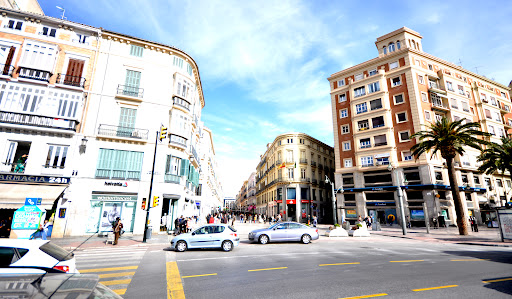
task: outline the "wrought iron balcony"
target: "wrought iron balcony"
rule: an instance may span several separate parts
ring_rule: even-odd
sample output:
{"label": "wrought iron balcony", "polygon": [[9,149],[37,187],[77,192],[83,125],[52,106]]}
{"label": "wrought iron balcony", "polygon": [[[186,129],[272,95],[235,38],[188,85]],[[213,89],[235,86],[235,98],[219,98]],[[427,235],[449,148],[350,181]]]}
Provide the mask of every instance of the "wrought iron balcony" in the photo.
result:
{"label": "wrought iron balcony", "polygon": [[98,128],[98,135],[122,138],[130,138],[144,140],[148,140],[148,130],[146,129],[133,128],[117,126],[104,124],[100,124]]}
{"label": "wrought iron balcony", "polygon": [[300,164],[307,164],[307,159],[303,158],[300,158]]}
{"label": "wrought iron balcony", "polygon": [[136,180],[140,180],[140,175],[141,175],[140,171],[130,171],[122,170],[102,169],[98,169],[97,168],[95,177],[97,178],[116,179]]}
{"label": "wrought iron balcony", "polygon": [[318,181],[317,179],[312,179],[312,183],[313,185],[317,185]]}
{"label": "wrought iron balcony", "polygon": [[[190,111],[190,103],[186,100],[180,97],[174,96],[173,98],[173,102],[174,104],[187,110],[188,111]],[[196,119],[193,119],[196,121],[195,124],[198,125]]]}
{"label": "wrought iron balcony", "polygon": [[26,125],[40,127],[60,129],[75,131],[78,121],[71,119],[63,119],[52,117],[37,115],[33,115],[15,112],[0,111],[0,123],[8,123],[22,125]]}
{"label": "wrought iron balcony", "polygon": [[168,183],[180,184],[180,179],[181,177],[177,175],[171,174],[165,174],[164,179],[165,182]]}
{"label": "wrought iron balcony", "polygon": [[311,161],[311,166],[317,167],[315,166],[317,165],[315,161]]}
{"label": "wrought iron balcony", "polygon": [[18,68],[19,78],[24,78],[41,81],[48,82],[50,78],[53,74],[51,72],[42,70],[29,68],[21,66],[19,67]]}
{"label": "wrought iron balcony", "polygon": [[75,87],[84,88],[84,87],[86,80],[84,77],[74,76],[58,73],[56,83]]}
{"label": "wrought iron balcony", "polygon": [[117,88],[117,95],[134,97],[138,98],[142,98],[143,96],[143,88],[140,88],[137,86],[123,85],[119,84]]}
{"label": "wrought iron balcony", "polygon": [[0,68],[2,71],[2,75],[8,76],[12,76],[13,73],[15,69],[15,67],[11,65],[0,64]]}

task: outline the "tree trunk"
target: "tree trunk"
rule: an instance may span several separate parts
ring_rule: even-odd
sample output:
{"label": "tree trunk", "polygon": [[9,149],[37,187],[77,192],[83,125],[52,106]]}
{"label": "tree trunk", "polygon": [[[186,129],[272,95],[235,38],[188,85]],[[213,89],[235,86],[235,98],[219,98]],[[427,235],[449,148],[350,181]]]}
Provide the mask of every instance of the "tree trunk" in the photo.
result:
{"label": "tree trunk", "polygon": [[459,231],[459,235],[468,235],[468,221],[467,217],[462,200],[461,201],[460,193],[455,174],[455,171],[453,163],[453,158],[446,158],[446,164],[447,162],[449,181],[452,195],[457,219],[457,224]]}

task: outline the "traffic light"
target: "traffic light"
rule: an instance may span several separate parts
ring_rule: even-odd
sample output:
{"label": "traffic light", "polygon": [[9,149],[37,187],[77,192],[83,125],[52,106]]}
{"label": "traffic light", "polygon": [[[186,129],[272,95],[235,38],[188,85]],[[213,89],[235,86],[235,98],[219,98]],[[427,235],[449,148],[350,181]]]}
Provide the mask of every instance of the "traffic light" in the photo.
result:
{"label": "traffic light", "polygon": [[153,204],[152,207],[157,207],[159,203],[159,196],[154,196],[153,200]]}
{"label": "traffic light", "polygon": [[144,210],[146,210],[147,205],[147,201],[146,198],[143,198],[142,201],[141,209]]}
{"label": "traffic light", "polygon": [[161,141],[167,137],[167,128],[163,126],[160,127],[159,140]]}

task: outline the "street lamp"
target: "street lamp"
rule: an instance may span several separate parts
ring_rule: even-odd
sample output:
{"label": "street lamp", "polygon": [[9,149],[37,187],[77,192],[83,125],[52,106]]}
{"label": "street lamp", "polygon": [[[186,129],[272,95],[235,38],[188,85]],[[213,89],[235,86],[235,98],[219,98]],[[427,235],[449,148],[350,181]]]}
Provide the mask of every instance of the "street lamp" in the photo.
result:
{"label": "street lamp", "polygon": [[[336,198],[336,194],[339,192],[343,193],[344,191],[342,186],[340,189],[335,189],[334,187],[334,183],[329,179],[327,175],[325,175],[325,183],[327,184],[331,184],[332,193],[332,197],[333,215],[333,220],[335,225],[337,222],[337,211]],[[343,216],[345,215],[342,215],[342,221],[344,217]]]}
{"label": "street lamp", "polygon": [[398,169],[390,164],[389,164],[387,168],[389,172],[395,171],[397,186],[397,192],[399,204],[400,213],[401,217],[401,223],[403,234],[404,235],[406,235],[407,231],[406,230],[405,215],[403,201],[403,195],[398,173]]}
{"label": "street lamp", "polygon": [[65,9],[59,6],[56,6],[56,8],[62,11],[62,14],[61,19],[65,19],[65,15],[64,17],[65,13]]}

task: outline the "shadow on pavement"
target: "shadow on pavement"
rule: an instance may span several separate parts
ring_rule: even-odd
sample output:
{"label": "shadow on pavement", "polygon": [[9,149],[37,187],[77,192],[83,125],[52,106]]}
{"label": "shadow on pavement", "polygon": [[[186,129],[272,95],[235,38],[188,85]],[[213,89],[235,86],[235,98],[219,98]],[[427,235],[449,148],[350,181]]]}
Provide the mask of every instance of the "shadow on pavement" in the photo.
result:
{"label": "shadow on pavement", "polygon": [[483,259],[495,262],[503,263],[508,264],[512,264],[512,252],[500,251],[484,251],[480,252],[476,251],[443,251],[444,253],[457,256],[461,256],[473,258],[478,259]]}
{"label": "shadow on pavement", "polygon": [[490,289],[509,295],[512,295],[512,282],[511,277],[498,277],[494,278],[484,279],[483,281],[489,282],[485,284],[484,287]]}

